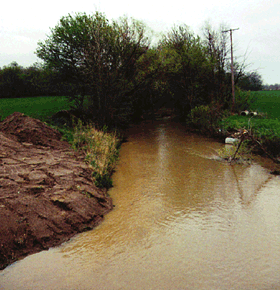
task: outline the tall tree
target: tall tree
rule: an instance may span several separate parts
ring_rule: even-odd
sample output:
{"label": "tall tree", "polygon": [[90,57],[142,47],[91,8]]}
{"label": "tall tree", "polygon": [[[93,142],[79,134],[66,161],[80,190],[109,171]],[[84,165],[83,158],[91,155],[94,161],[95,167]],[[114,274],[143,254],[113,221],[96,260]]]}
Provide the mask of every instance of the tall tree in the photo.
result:
{"label": "tall tree", "polygon": [[168,91],[172,98],[174,103],[174,105],[182,116],[186,116],[191,109],[197,105],[206,102],[208,97],[207,90],[207,82],[205,82],[209,68],[204,48],[199,37],[195,36],[189,29],[187,26],[181,26],[177,27],[174,27],[164,38],[160,45],[162,64],[162,68],[163,68]]}
{"label": "tall tree", "polygon": [[131,19],[123,18],[110,24],[103,14],[97,12],[92,16],[88,16],[84,14],[69,15],[62,18],[57,26],[53,29],[51,34],[45,42],[40,42],[37,51],[37,55],[45,61],[48,66],[61,72],[65,79],[72,82],[73,88],[73,94],[79,102],[80,107],[82,107],[85,94],[89,97],[88,110],[91,116],[97,117],[99,122],[103,123],[114,122],[122,122],[127,120],[132,113],[133,103],[133,96],[141,84],[141,80],[138,76],[137,62],[140,57],[147,52],[149,46],[149,42],[145,35],[145,27],[141,22]]}
{"label": "tall tree", "polygon": [[230,77],[230,65],[228,55],[230,55],[230,50],[228,34],[221,32],[227,29],[224,25],[221,25],[219,31],[212,28],[210,24],[206,24],[204,28],[204,40],[203,42],[205,47],[210,70],[210,74],[208,75],[209,93],[211,96],[212,101],[217,101],[222,103],[226,102],[230,95],[231,88]]}
{"label": "tall tree", "polygon": [[137,66],[137,62],[141,56],[147,52],[149,43],[145,35],[145,28],[143,24],[133,19],[122,18],[118,21],[114,21],[110,26],[105,18],[96,18],[96,21],[92,23],[91,32],[92,37],[86,50],[86,60],[84,70],[86,77],[90,84],[91,97],[90,100],[91,109],[103,118],[102,122],[109,122],[113,120],[116,122],[126,122],[133,113],[133,105],[136,97],[135,93],[140,87],[142,82],[139,76],[139,70]]}
{"label": "tall tree", "polygon": [[74,15],[69,15],[61,18],[58,24],[51,31],[51,33],[46,40],[38,43],[38,47],[36,51],[37,56],[43,60],[48,68],[59,73],[60,78],[57,82],[61,83],[67,83],[69,87],[71,100],[75,98],[77,101],[77,106],[82,106],[86,89],[86,84],[82,70],[82,66],[85,60],[85,50],[90,39],[90,28],[93,21],[93,17],[85,14],[78,13]]}

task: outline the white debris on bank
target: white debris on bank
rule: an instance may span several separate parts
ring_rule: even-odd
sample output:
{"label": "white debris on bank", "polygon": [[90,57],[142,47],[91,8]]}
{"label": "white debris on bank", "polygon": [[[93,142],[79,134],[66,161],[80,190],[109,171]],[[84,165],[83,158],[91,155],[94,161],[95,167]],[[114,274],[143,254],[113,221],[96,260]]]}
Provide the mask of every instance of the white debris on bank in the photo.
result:
{"label": "white debris on bank", "polygon": [[247,110],[243,111],[239,114],[242,116],[256,116],[259,114],[256,112],[250,112]]}
{"label": "white debris on bank", "polygon": [[240,140],[238,138],[228,137],[225,139],[225,144],[233,144],[231,145],[238,143]]}

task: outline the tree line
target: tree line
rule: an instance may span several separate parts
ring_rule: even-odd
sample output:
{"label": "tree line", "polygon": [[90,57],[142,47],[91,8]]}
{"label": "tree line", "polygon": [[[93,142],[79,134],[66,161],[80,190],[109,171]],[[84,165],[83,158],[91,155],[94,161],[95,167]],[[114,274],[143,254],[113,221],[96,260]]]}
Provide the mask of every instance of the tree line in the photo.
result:
{"label": "tree line", "polygon": [[[175,110],[177,115],[184,118],[197,106],[206,105],[212,108],[228,109],[231,105],[231,82],[229,50],[230,48],[228,36],[207,25],[204,29],[204,35],[200,37],[196,35],[185,25],[175,26],[160,39],[156,45],[152,45],[145,26],[142,22],[129,18],[121,18],[115,21],[109,21],[100,11],[92,15],[84,13],[79,13],[62,17],[59,22],[52,30],[46,40],[39,42],[36,54],[44,63],[24,68],[15,63],[0,69],[0,98],[46,95],[67,95],[77,111],[101,124],[117,125],[127,123],[134,119],[153,112],[162,107],[169,107]],[[241,89],[258,90],[262,88],[262,80],[258,74],[245,72],[244,65],[239,63],[235,59],[235,82]]]}
{"label": "tree line", "polygon": [[267,84],[263,86],[263,89],[266,90],[280,90],[280,84],[278,83],[273,84],[267,85]]}
{"label": "tree line", "polygon": [[52,70],[48,68],[42,64],[36,63],[26,68],[22,67],[16,62],[12,62],[12,63],[0,69],[0,98],[19,98],[24,97],[47,96],[60,96],[69,94],[71,90],[68,83],[62,81],[62,75],[57,71]]}

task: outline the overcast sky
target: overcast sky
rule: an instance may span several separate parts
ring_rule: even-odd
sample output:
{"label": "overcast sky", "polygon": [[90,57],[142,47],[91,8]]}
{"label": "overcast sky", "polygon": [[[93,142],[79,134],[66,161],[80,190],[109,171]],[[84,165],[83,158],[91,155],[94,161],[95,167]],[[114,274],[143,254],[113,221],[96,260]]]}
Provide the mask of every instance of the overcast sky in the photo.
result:
{"label": "overcast sky", "polygon": [[242,56],[247,55],[248,70],[257,70],[262,76],[265,84],[280,83],[280,0],[274,0],[197,0],[189,1],[175,0],[171,1],[145,0],[140,1],[116,0],[70,0],[66,1],[56,0],[43,1],[25,0],[6,0],[1,4],[0,15],[0,68],[14,61],[23,66],[29,66],[38,60],[34,53],[39,40],[45,40],[50,31],[58,22],[61,17],[71,13],[80,12],[93,13],[97,10],[104,13],[110,21],[124,15],[141,20],[148,26],[156,32],[166,32],[175,24],[187,24],[197,35],[206,21],[210,22],[217,29],[222,22],[230,28],[240,28],[233,32],[233,41],[235,48],[235,56]]}

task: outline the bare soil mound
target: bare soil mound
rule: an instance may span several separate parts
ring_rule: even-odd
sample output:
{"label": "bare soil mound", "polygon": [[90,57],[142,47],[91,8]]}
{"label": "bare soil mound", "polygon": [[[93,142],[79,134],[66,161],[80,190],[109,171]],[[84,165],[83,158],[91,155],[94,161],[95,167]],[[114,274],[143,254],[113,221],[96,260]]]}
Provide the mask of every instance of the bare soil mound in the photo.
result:
{"label": "bare soil mound", "polygon": [[96,188],[92,181],[91,170],[83,161],[83,155],[72,150],[67,142],[60,141],[60,133],[41,122],[19,113],[14,113],[5,119],[0,125],[0,269],[4,269],[9,264],[27,255],[58,245],[67,240],[75,234],[92,228],[98,224],[106,213],[112,209],[112,201],[107,195],[106,190]]}
{"label": "bare soil mound", "polygon": [[54,149],[60,149],[69,147],[69,143],[61,141],[61,135],[58,131],[53,129],[40,121],[36,119],[31,118],[19,112],[16,112],[6,118],[0,125],[0,131],[11,135],[19,142],[24,142],[31,143],[34,145],[38,145],[50,147]]}

